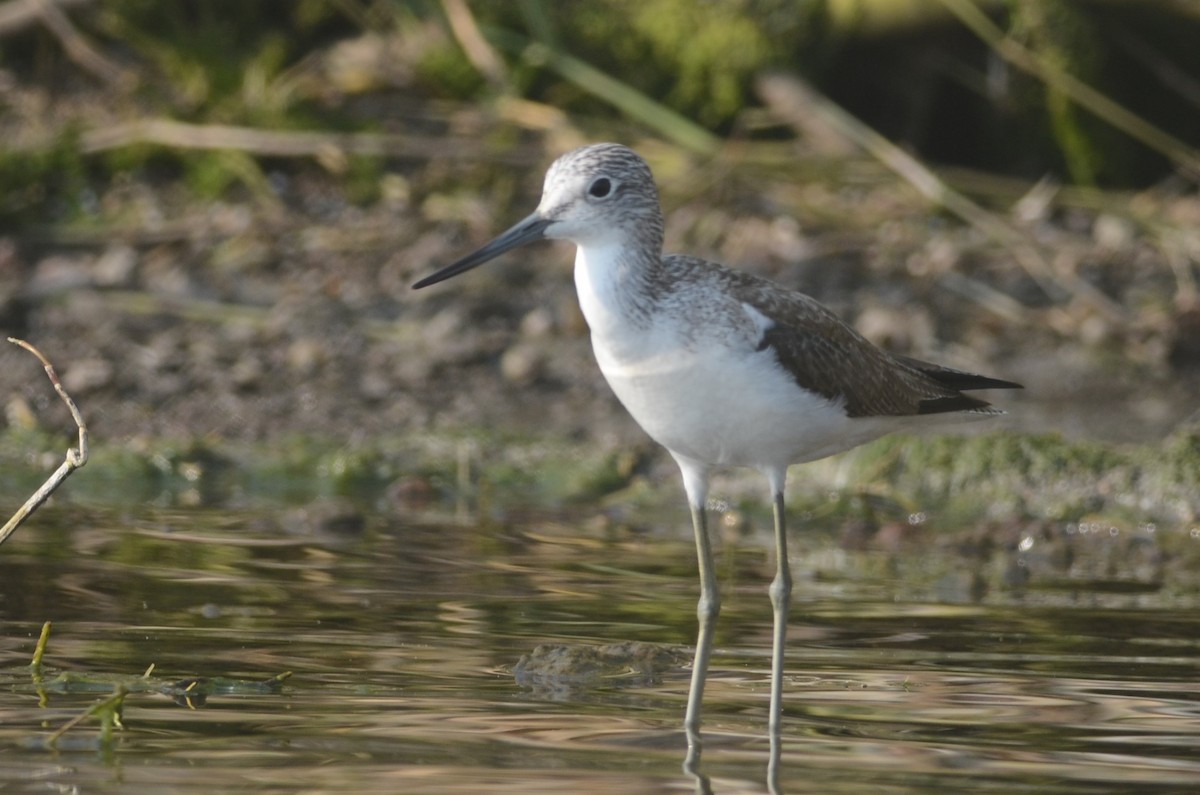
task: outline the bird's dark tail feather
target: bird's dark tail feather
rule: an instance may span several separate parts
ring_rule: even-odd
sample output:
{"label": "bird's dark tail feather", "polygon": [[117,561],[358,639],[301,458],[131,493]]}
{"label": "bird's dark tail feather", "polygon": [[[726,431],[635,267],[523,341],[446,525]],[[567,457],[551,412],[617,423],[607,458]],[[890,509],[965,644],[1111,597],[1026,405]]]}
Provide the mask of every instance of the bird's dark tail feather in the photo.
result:
{"label": "bird's dark tail feather", "polygon": [[[915,369],[941,385],[957,391],[966,391],[984,389],[1023,389],[1022,385],[1018,383],[962,371],[902,356],[895,356],[902,362]],[[986,401],[970,396],[960,394],[924,400],[920,403],[918,414],[928,414],[987,409],[991,405]]]}
{"label": "bird's dark tail feather", "polygon": [[962,371],[903,356],[893,355],[901,362],[919,371],[944,386],[961,391],[967,391],[981,389],[1024,389],[1023,384]]}

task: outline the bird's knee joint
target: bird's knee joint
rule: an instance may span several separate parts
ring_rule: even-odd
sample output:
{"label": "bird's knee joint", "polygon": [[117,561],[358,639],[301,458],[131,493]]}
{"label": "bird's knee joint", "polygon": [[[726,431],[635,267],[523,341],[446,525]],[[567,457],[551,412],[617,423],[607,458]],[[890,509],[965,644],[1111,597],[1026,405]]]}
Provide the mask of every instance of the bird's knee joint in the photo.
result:
{"label": "bird's knee joint", "polygon": [[697,603],[697,616],[702,621],[716,619],[720,612],[720,601],[719,597],[708,597],[702,596]]}
{"label": "bird's knee joint", "polygon": [[785,603],[790,599],[792,588],[792,583],[790,575],[782,574],[774,579],[769,588],[769,595],[773,604],[778,605]]}

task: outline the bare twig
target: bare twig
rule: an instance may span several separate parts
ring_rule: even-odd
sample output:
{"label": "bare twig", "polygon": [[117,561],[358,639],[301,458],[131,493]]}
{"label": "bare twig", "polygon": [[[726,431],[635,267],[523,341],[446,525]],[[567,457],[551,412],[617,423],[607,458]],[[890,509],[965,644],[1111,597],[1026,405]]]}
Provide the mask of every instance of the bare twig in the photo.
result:
{"label": "bare twig", "polygon": [[56,391],[67,406],[78,428],[78,448],[68,448],[62,464],[26,502],[0,530],[0,545],[4,542],[58,487],[74,470],[85,465],[89,454],[87,429],[78,408],[61,383],[52,365],[38,349],[26,341],[9,337],[9,342],[19,346],[35,355],[41,362]]}

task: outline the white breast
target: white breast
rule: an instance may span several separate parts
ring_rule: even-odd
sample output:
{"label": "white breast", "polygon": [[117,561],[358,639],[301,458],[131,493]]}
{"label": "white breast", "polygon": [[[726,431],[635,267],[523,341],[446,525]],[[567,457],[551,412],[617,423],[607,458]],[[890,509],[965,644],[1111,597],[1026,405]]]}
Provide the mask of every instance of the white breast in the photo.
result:
{"label": "white breast", "polygon": [[[620,292],[631,287],[615,250],[578,249],[574,274],[581,307],[590,327],[594,353],[605,378],[630,414],[651,437],[677,455],[712,465],[777,466],[824,457],[884,434],[890,429],[872,421],[847,418],[840,404],[800,388],[769,350],[754,349],[770,321],[752,308],[731,302],[690,302],[698,314],[688,313],[689,301],[672,301],[648,313],[631,310],[629,298]],[[692,287],[703,292],[703,283]]]}

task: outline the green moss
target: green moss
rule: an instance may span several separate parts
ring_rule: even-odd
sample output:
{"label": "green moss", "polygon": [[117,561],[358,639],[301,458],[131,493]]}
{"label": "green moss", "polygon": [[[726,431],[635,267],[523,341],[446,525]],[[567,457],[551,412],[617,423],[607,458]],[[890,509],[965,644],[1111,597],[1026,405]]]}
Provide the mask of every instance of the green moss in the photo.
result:
{"label": "green moss", "polygon": [[[146,103],[157,108],[157,114],[207,124],[233,124],[269,129],[289,129],[312,126],[304,105],[306,94],[295,90],[294,82],[286,78],[290,69],[337,28],[336,4],[313,1],[280,5],[222,1],[202,4],[162,3],[144,0],[115,0],[99,9],[93,21],[103,34],[120,41],[146,65],[140,89]],[[260,197],[268,193],[257,157],[238,151],[191,152],[135,145],[105,154],[104,161],[112,171],[136,171],[155,161],[179,166],[190,189],[201,199],[221,198],[231,187],[241,185]],[[335,123],[325,111],[323,124]]]}
{"label": "green moss", "polygon": [[379,199],[381,192],[381,178],[385,172],[385,160],[380,157],[358,155],[349,157],[342,183],[347,198],[350,202],[360,205],[367,205]]}
{"label": "green moss", "polygon": [[448,40],[429,47],[422,55],[416,64],[416,75],[421,84],[436,96],[460,99],[467,99],[475,96],[485,87],[486,82],[480,73],[470,62],[455,43]]}
{"label": "green moss", "polygon": [[1026,516],[1071,521],[1098,514],[1133,525],[1146,522],[1172,524],[1194,520],[1200,513],[1200,497],[1193,493],[1200,474],[1200,448],[1195,430],[1182,431],[1165,445],[1121,447],[1086,441],[1069,441],[1052,434],[1027,435],[1004,433],[971,437],[941,436],[916,439],[902,436],[888,437],[849,455],[856,474],[853,482],[885,485],[949,516]]}
{"label": "green moss", "polygon": [[612,0],[602,3],[556,8],[555,20],[569,50],[629,82],[643,92],[707,126],[718,127],[729,123],[747,104],[754,74],[781,61],[804,30],[803,19],[815,6],[810,3],[797,10],[792,3],[790,15],[781,13],[780,3],[767,0],[698,4],[681,0]]}
{"label": "green moss", "polygon": [[35,213],[40,221],[45,221],[43,209],[47,203],[55,199],[63,200],[68,213],[73,215],[82,208],[81,194],[88,183],[85,162],[79,150],[76,131],[70,130],[61,135],[46,148],[29,151],[0,148],[0,215],[22,217]]}
{"label": "green moss", "polygon": [[313,13],[312,3],[282,4],[245,3],[227,0],[197,4],[157,2],[153,0],[117,0],[105,4],[96,21],[101,30],[129,46],[166,79],[168,96],[180,109],[198,111],[224,107],[227,113],[231,102],[250,114],[266,109],[262,93],[251,89],[272,80],[312,44],[320,23],[327,21],[327,16]]}
{"label": "green moss", "polygon": [[[91,462],[64,484],[61,492],[73,501],[125,504],[139,503],[220,505],[234,499],[303,504],[324,496],[376,502],[399,480],[426,480],[445,505],[465,501],[484,515],[505,508],[559,509],[570,504],[608,508],[618,504],[645,517],[682,509],[677,478],[651,482],[640,476],[655,450],[615,451],[563,440],[519,438],[481,429],[464,429],[458,433],[419,437],[378,438],[352,448],[338,441],[296,435],[259,445],[234,447],[210,440],[144,442],[119,447],[94,440]],[[1188,527],[1200,517],[1200,429],[1189,426],[1161,444],[1122,446],[1066,440],[1054,435],[998,433],[981,436],[888,437],[841,456],[797,467],[789,491],[789,509],[829,524],[856,519],[883,521],[922,513],[936,525],[1016,518],[1067,522],[1102,521],[1121,526]],[[34,430],[9,429],[0,436],[0,488],[9,495],[29,494],[61,461],[64,439]],[[718,492],[739,502],[741,512],[766,510],[758,473],[740,469],[721,479]]]}

